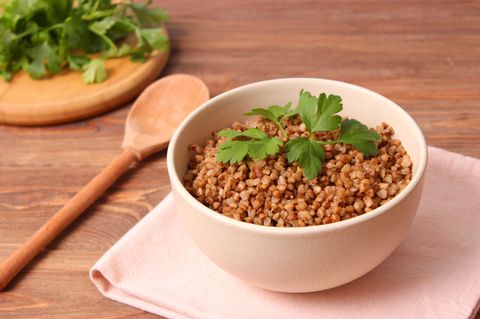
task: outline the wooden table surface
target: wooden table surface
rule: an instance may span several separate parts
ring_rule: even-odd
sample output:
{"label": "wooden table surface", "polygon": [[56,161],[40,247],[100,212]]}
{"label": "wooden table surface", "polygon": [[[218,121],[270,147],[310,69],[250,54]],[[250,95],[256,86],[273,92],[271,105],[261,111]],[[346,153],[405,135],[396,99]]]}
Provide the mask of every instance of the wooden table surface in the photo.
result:
{"label": "wooden table surface", "polygon": [[[206,2],[169,0],[158,3],[170,12],[169,28],[173,42],[172,57],[164,74],[190,73],[204,79],[213,95],[249,82],[282,77],[318,77],[335,79],[361,85],[385,95],[403,106],[415,119],[424,131],[429,144],[480,158],[480,1],[365,1],[357,0],[297,1],[240,1],[210,0]],[[44,251],[0,296],[0,318],[149,318],[154,316],[103,298],[88,280],[88,270],[98,258],[167,194],[169,189],[164,152],[149,159],[127,174],[59,238]],[[128,105],[98,118],[68,125],[43,128],[0,127],[0,258],[5,258],[37,229],[119,152]]]}

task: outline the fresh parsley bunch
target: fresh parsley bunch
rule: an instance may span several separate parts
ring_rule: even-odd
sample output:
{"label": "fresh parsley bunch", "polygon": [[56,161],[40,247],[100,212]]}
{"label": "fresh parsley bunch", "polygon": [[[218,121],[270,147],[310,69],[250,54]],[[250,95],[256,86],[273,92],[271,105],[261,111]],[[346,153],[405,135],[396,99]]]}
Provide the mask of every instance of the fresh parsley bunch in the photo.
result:
{"label": "fresh parsley bunch", "polygon": [[[284,126],[284,120],[292,116],[299,115],[308,132],[308,137],[299,137],[289,140],[284,146],[281,139],[277,137],[270,137],[264,132],[258,129],[249,129],[242,132],[234,130],[222,130],[217,134],[230,139],[220,145],[217,155],[217,161],[234,163],[242,161],[247,156],[253,159],[262,159],[279,153],[282,146],[289,162],[297,161],[307,178],[312,179],[321,172],[325,158],[325,154],[322,145],[339,143],[350,144],[365,155],[370,156],[377,154],[378,150],[375,143],[381,141],[381,135],[371,130],[365,125],[354,119],[343,120],[338,114],[343,108],[342,100],[340,96],[322,93],[317,97],[306,91],[302,90],[299,97],[298,105],[294,110],[290,110],[291,102],[284,106],[273,105],[267,108],[256,108],[244,115],[259,115],[271,121],[278,126],[283,135],[288,138]],[[314,138],[314,132],[321,132],[332,131],[340,129],[339,137],[335,140],[321,141]]]}
{"label": "fresh parsley bunch", "polygon": [[[103,82],[107,77],[104,64],[104,59],[126,56],[131,56],[132,61],[144,61],[153,50],[167,50],[169,45],[168,38],[159,25],[167,20],[166,13],[158,8],[150,7],[150,3],[116,2],[109,0],[14,0],[1,4],[3,11],[0,17],[0,76],[9,81],[16,72],[23,70],[29,73],[32,78],[37,79],[60,72],[64,67],[83,71],[84,83]],[[132,33],[136,36],[136,45],[131,45],[119,42]]]}

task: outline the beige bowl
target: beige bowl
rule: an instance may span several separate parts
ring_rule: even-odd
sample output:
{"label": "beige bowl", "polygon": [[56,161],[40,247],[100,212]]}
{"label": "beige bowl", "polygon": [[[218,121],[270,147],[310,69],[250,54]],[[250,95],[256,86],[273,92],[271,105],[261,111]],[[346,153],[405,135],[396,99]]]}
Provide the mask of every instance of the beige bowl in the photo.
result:
{"label": "beige bowl", "polygon": [[[406,235],[418,208],[423,186],[423,178],[427,161],[427,148],[423,134],[413,119],[399,106],[383,96],[358,86],[336,81],[311,78],[288,78],[252,83],[226,92],[209,100],[187,117],[175,132],[168,149],[167,164],[177,211],[180,215],[188,232],[201,250],[216,264],[229,273],[253,285],[271,290],[286,292],[311,292],[332,288],[349,282],[367,273],[388,257]],[[289,101],[296,105],[301,88],[316,94],[323,92],[340,95],[343,99],[344,109],[341,114],[359,120],[372,127],[384,121],[393,126],[396,138],[401,140],[413,163],[413,177],[409,185],[390,202],[366,214],[347,220],[331,224],[296,228],[280,228],[261,226],[238,221],[217,213],[198,202],[183,186],[182,181],[191,154],[188,148],[191,143],[204,144],[213,132],[229,126],[236,120],[245,119],[241,114],[255,106],[282,105]]]}

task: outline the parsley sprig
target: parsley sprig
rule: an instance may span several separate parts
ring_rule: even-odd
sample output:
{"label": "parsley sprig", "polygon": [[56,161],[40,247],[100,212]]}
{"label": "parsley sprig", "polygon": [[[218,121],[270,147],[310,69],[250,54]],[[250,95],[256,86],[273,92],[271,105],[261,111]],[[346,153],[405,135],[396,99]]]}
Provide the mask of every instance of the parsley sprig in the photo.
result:
{"label": "parsley sprig", "polygon": [[[166,21],[167,17],[164,11],[158,8],[151,7],[150,3],[116,2],[109,0],[12,0],[1,4],[0,29],[0,76],[9,82],[15,73],[21,70],[28,72],[32,78],[37,79],[60,72],[64,67],[82,71],[85,83],[103,82],[108,76],[104,66],[104,59],[129,56],[135,61],[144,61],[153,50],[167,50],[169,45],[168,37],[163,33],[160,24]],[[131,45],[126,43],[118,44],[126,37],[132,34],[136,36],[136,45]]]}
{"label": "parsley sprig", "polygon": [[[367,156],[375,155],[379,152],[375,143],[381,141],[381,136],[360,122],[354,119],[343,120],[338,114],[343,108],[342,100],[340,96],[322,93],[317,97],[306,91],[301,90],[297,107],[291,111],[291,102],[282,107],[275,105],[266,108],[255,108],[243,115],[259,115],[269,120],[278,126],[283,135],[288,138],[285,131],[284,122],[288,117],[298,115],[306,127],[308,136],[297,137],[288,141],[285,145],[279,137],[271,137],[259,129],[248,129],[242,132],[235,130],[222,130],[217,134],[229,139],[220,145],[217,155],[217,161],[235,163],[244,160],[247,156],[253,159],[261,159],[278,154],[282,146],[287,158],[290,163],[297,161],[305,176],[310,179],[314,178],[321,172],[325,159],[325,152],[322,145],[342,143],[349,144]],[[341,129],[337,139],[324,141],[315,139],[315,132],[323,132]]]}
{"label": "parsley sprig", "polygon": [[269,155],[274,155],[278,153],[282,144],[283,146],[282,140],[277,137],[271,137],[260,129],[252,128],[241,132],[234,130],[223,130],[217,133],[220,136],[231,139],[221,144],[217,159],[222,162],[230,162],[231,164],[242,161],[247,155],[254,159],[264,159]]}
{"label": "parsley sprig", "polygon": [[[338,143],[349,144],[356,148],[367,156],[375,155],[378,151],[375,142],[379,142],[381,138],[379,134],[373,131],[369,130],[367,126],[356,120],[350,119],[342,121],[341,115],[336,114],[343,110],[342,100],[340,96],[321,93],[318,97],[311,95],[309,92],[301,90],[297,110],[297,111],[308,132],[308,137],[300,137],[290,140],[285,145],[285,151],[289,162],[298,161],[299,166],[303,168],[304,174],[307,178],[312,179],[318,175],[321,171],[325,160],[325,153],[321,144],[334,144]],[[314,137],[314,132],[323,132],[336,130],[340,128],[339,138],[335,140],[323,141],[316,140]]]}

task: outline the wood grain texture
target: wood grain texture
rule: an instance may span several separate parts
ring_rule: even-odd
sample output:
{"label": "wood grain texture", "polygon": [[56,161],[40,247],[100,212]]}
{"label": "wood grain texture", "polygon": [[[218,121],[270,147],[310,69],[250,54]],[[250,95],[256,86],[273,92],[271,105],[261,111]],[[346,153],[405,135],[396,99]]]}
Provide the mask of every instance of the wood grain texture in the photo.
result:
{"label": "wood grain texture", "polygon": [[[394,100],[410,112],[423,130],[429,144],[475,157],[480,157],[480,17],[480,1],[385,1],[337,0],[315,1],[238,1],[212,0],[207,2],[166,0],[158,3],[170,12],[169,31],[173,40],[172,55],[166,73],[190,73],[204,79],[213,95],[243,84],[259,80],[293,76],[306,76],[330,78],[362,85]],[[87,271],[100,256],[169,192],[164,152],[141,163],[139,168],[123,177],[91,208],[29,266],[0,297],[0,318],[153,318],[154,316],[103,298],[88,280]],[[123,134],[123,122],[128,111],[126,107],[95,119],[68,125],[46,128],[0,127],[0,258],[5,258],[65,203],[76,192],[117,154]]]}
{"label": "wood grain texture", "polygon": [[138,151],[132,148],[126,148],[118,155],[97,175],[74,196],[22,245],[9,256],[0,263],[0,291],[2,291],[21,270],[30,262],[67,227],[74,221],[110,187],[123,173],[127,171],[132,164],[140,160],[138,155]]}

